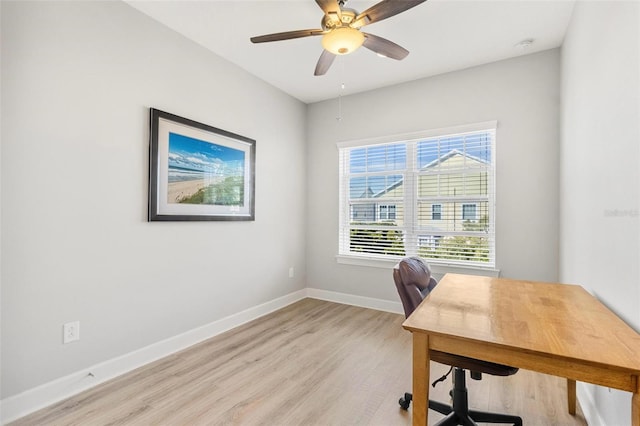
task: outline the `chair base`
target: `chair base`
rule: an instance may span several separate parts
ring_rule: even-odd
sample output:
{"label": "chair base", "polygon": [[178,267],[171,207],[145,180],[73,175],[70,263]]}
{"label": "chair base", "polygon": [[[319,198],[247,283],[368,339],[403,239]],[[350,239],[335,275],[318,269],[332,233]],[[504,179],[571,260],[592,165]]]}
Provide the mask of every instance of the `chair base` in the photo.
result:
{"label": "chair base", "polygon": [[[435,426],[451,426],[456,425],[475,426],[476,422],[489,423],[512,424],[515,426],[522,426],[522,419],[518,416],[494,413],[472,410],[468,409],[468,393],[466,387],[465,370],[458,368],[454,368],[454,388],[450,393],[453,399],[452,406],[435,401],[429,400],[428,403],[429,408],[447,416],[438,422]],[[411,393],[405,393],[404,397],[399,399],[399,403],[402,409],[407,410],[413,398]]]}

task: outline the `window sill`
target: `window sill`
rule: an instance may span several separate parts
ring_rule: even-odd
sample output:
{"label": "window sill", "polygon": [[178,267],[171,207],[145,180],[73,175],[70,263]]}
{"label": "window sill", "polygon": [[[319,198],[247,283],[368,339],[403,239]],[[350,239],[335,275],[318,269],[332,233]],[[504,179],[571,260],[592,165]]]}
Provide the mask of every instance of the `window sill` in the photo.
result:
{"label": "window sill", "polygon": [[[443,275],[447,273],[454,273],[474,275],[479,275],[493,277],[499,277],[500,273],[499,269],[488,267],[470,266],[466,266],[455,264],[451,264],[433,261],[427,261],[432,271],[435,275]],[[340,264],[391,269],[402,259],[386,259],[370,256],[340,255],[336,255],[336,261]]]}

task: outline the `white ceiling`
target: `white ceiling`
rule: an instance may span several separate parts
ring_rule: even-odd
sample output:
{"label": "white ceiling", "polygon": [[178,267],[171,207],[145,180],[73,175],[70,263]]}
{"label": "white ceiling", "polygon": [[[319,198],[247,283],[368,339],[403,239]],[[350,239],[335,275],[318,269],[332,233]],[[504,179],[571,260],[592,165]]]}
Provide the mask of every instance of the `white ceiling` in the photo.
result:
{"label": "white ceiling", "polygon": [[[252,36],[294,30],[319,28],[323,13],[314,0],[238,0],[158,1],[124,0],[132,6],[265,81],[306,103],[310,103],[417,79],[561,46],[573,10],[574,0],[498,0],[430,0],[400,14],[365,27],[364,31],[386,38],[408,49],[410,55],[402,61],[379,57],[364,47],[349,55],[337,57],[326,75],[317,77],[312,74],[322,49],[319,36],[267,43],[253,44],[248,40]],[[345,6],[362,12],[378,1],[348,0]],[[515,46],[524,39],[533,39],[534,43],[526,49]]]}

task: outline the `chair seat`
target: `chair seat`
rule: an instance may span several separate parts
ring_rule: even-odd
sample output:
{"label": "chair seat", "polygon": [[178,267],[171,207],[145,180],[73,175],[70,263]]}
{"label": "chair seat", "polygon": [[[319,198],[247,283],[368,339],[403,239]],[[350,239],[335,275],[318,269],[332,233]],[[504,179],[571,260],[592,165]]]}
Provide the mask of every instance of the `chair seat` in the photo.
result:
{"label": "chair seat", "polygon": [[518,370],[518,368],[466,357],[433,350],[430,353],[430,360],[443,364],[460,368],[465,370],[499,376],[507,376],[515,374]]}

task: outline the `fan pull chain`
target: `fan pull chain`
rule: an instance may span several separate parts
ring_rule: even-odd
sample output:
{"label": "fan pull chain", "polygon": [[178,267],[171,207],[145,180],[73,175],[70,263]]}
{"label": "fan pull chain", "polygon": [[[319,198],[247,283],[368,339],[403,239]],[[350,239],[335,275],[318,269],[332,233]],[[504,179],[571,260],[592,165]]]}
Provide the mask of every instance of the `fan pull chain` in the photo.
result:
{"label": "fan pull chain", "polygon": [[341,91],[338,98],[338,117],[336,117],[336,120],[340,122],[342,119],[342,94],[344,90],[345,86],[345,85],[343,82],[341,85]]}

